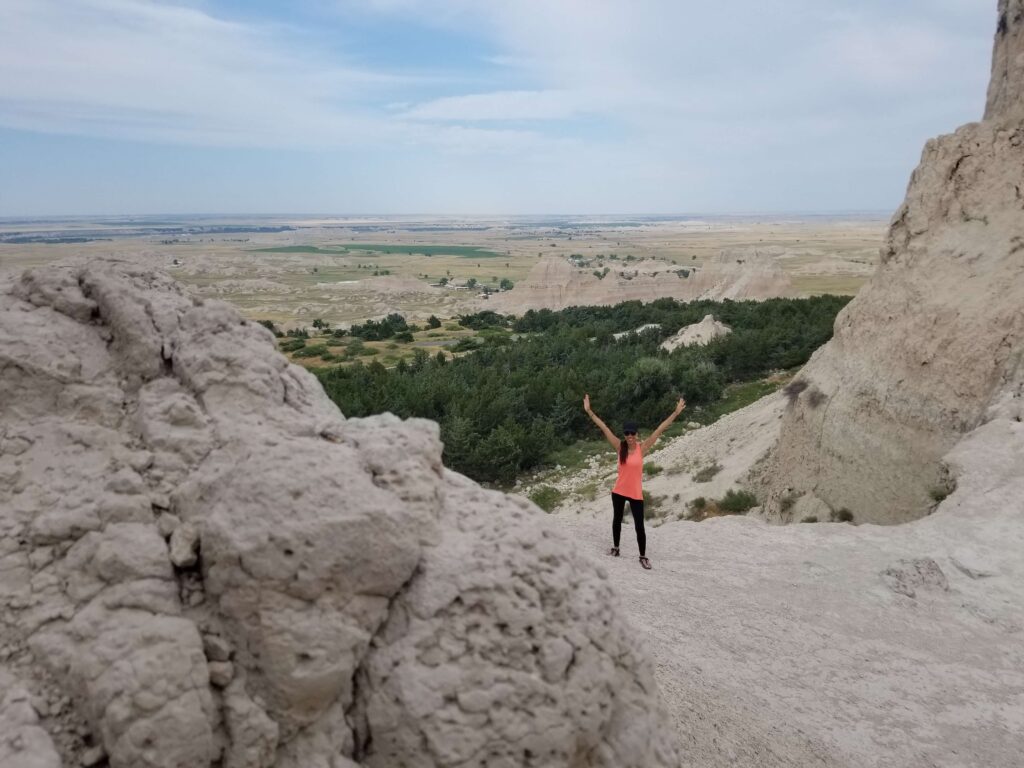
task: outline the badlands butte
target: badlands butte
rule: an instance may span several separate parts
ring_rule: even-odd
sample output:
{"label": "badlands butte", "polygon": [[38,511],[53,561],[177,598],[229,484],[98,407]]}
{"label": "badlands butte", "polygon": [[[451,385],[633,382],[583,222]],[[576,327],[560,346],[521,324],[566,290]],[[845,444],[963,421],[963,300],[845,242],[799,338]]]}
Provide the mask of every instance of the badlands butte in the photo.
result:
{"label": "badlands butte", "polygon": [[[437,425],[388,415],[346,419],[309,372],[287,362],[237,294],[213,298],[222,279],[279,281],[309,257],[326,271],[336,254],[284,252],[290,266],[264,277],[247,272],[202,275],[195,243],[176,266],[162,249],[142,254],[132,239],[77,244],[78,259],[33,244],[18,258],[35,266],[4,276],[0,298],[0,766],[242,767],[460,766],[857,766],[1018,767],[1024,750],[1024,59],[1024,0],[1000,0],[985,118],[927,143],[868,282],[836,320],[834,334],[784,390],[663,445],[650,458],[666,466],[720,464],[706,495],[742,484],[762,501],[749,515],[666,522],[648,531],[654,571],[600,555],[607,544],[607,499],[572,500],[549,516],[521,497],[488,490],[443,467]],[[651,492],[695,499],[696,479],[666,472],[649,481]],[[532,264],[517,279],[539,302],[564,300],[529,273],[565,266]],[[762,285],[775,282],[771,247],[747,242]],[[692,261],[724,275],[737,260],[718,247]],[[680,345],[724,332],[711,318],[675,339]],[[847,510],[857,524],[787,525]],[[603,478],[596,465],[567,484]],[[800,293],[796,269],[781,269]],[[732,289],[708,277],[708,291]]]}

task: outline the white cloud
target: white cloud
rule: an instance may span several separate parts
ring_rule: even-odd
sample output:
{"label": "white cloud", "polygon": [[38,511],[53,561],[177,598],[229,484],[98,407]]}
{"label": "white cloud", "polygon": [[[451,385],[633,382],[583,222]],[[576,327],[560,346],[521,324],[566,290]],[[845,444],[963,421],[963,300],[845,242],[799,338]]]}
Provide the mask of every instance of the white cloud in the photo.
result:
{"label": "white cloud", "polygon": [[[0,127],[179,144],[327,150],[357,148],[362,159],[402,155],[396,174],[429,167],[433,176],[453,180],[444,193],[474,204],[494,184],[520,210],[531,210],[530,201],[570,200],[561,210],[580,210],[579,200],[622,210],[678,210],[689,200],[727,201],[755,183],[799,191],[786,199],[818,199],[800,181],[828,167],[837,199],[852,189],[865,198],[873,187],[900,192],[923,139],[981,114],[994,16],[992,0],[788,0],[784,3],[738,0],[728,4],[648,0],[314,0],[316,8],[333,1],[342,11],[336,21],[385,26],[389,21],[464,36],[482,51],[479,69],[448,78],[396,75],[324,46],[324,36],[283,24],[240,23],[218,18],[213,0],[174,5],[158,0],[0,0]],[[400,51],[375,50],[387,65]],[[417,178],[424,191],[436,182]]]}
{"label": "white cloud", "polygon": [[[447,140],[434,141],[434,134],[410,128],[376,103],[382,96],[430,81],[335,64],[323,56],[304,52],[298,41],[287,39],[280,29],[235,23],[216,18],[203,9],[136,0],[4,0],[0,14],[0,125],[21,130],[107,137],[132,140],[222,146],[332,148],[364,144],[424,142],[448,146]],[[471,146],[499,146],[504,133],[487,142],[470,142]]]}
{"label": "white cloud", "polygon": [[404,116],[412,119],[450,121],[536,120],[563,120],[584,114],[594,106],[594,99],[588,94],[576,91],[548,90],[544,91],[505,91],[440,98],[414,107],[406,112]]}

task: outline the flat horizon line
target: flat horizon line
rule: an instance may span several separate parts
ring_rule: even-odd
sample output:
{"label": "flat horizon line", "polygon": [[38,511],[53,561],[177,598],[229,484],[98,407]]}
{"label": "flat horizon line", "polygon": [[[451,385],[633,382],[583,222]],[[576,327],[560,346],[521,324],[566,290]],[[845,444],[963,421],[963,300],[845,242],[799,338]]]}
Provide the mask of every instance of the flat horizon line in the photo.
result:
{"label": "flat horizon line", "polygon": [[678,219],[713,217],[736,217],[749,218],[762,216],[777,217],[874,216],[892,217],[893,209],[840,209],[836,210],[807,211],[801,210],[709,212],[580,213],[339,213],[317,212],[283,212],[267,213],[245,212],[174,213],[164,212],[142,213],[83,213],[8,215],[0,216],[0,222],[31,221],[56,221],[76,219],[148,219],[160,217],[191,218],[331,218],[345,219],[366,218],[396,219],[402,218],[469,219],[521,218],[645,218]]}

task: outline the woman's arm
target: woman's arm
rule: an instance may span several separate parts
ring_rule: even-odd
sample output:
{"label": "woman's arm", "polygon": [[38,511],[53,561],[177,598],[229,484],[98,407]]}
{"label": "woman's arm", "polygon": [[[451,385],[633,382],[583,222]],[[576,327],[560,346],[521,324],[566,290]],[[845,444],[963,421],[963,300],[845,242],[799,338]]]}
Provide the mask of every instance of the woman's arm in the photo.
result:
{"label": "woman's arm", "polygon": [[652,434],[641,443],[641,449],[643,453],[647,453],[661,435],[675,420],[685,407],[685,402],[684,398],[680,397],[676,407],[672,414],[658,426]]}
{"label": "woman's arm", "polygon": [[591,410],[590,405],[589,393],[584,396],[584,410],[602,432],[610,444],[617,450],[619,447],[620,441],[601,419]]}

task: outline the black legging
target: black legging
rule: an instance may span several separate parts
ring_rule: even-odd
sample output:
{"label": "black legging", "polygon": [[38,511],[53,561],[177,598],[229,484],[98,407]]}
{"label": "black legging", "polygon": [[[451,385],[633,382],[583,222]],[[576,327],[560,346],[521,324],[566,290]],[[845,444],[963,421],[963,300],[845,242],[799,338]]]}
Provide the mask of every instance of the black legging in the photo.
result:
{"label": "black legging", "polygon": [[626,502],[629,502],[635,528],[640,557],[645,557],[646,537],[644,523],[644,503],[642,499],[632,499],[613,492],[612,497],[614,511],[612,529],[614,547],[619,548],[621,527]]}

